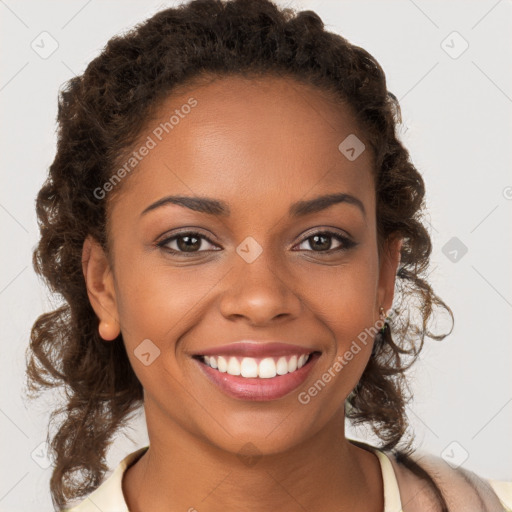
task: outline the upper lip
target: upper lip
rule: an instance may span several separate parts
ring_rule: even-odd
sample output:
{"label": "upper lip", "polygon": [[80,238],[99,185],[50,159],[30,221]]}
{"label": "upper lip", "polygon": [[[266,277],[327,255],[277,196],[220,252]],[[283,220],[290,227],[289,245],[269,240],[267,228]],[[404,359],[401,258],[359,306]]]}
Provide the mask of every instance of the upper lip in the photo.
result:
{"label": "upper lip", "polygon": [[201,350],[192,354],[197,356],[202,355],[220,355],[254,357],[259,357],[266,356],[273,357],[289,355],[296,355],[309,354],[316,351],[314,348],[280,342],[265,342],[251,341],[247,340]]}

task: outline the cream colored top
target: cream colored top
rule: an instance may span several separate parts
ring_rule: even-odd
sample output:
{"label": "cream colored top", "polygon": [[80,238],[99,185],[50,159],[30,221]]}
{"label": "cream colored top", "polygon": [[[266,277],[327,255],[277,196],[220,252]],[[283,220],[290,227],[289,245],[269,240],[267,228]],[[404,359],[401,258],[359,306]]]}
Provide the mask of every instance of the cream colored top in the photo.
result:
{"label": "cream colored top", "polygon": [[[421,464],[431,475],[442,489],[451,511],[476,512],[497,512],[501,510],[512,512],[512,481],[499,481],[480,478],[472,472],[464,470],[453,477],[449,485],[443,484],[443,480],[437,480],[436,476],[445,477],[454,470],[441,458],[427,455],[419,457],[422,461],[432,465]],[[427,496],[419,497],[425,487],[425,483],[415,489],[418,484],[405,468],[401,467],[393,457],[374,447],[366,445],[379,459],[382,474],[384,494],[384,512],[410,512],[427,510],[428,500]],[[129,512],[122,490],[122,480],[125,470],[142,456],[148,447],[146,446],[126,456],[102,484],[86,498],[78,504],[70,508],[64,509],[64,512]],[[474,494],[467,485],[468,477],[472,484],[478,487],[479,495]],[[418,451],[410,456],[418,462]]]}

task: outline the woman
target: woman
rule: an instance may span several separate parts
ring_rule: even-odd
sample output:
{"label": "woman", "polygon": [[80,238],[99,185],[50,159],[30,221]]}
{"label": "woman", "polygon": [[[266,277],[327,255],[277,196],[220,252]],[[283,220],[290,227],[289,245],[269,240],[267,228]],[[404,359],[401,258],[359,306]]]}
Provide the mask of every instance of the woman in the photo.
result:
{"label": "woman", "polygon": [[[268,0],[198,1],[162,11],[123,36],[114,37],[82,75],[71,80],[59,99],[59,147],[47,181],[36,198],[42,236],[34,255],[35,268],[65,300],[64,306],[39,318],[33,327],[28,372],[33,389],[64,385],[68,401],[53,417],[64,414],[51,445],[56,460],[50,486],[55,505],[75,511],[246,510],[346,510],[357,511],[500,510],[508,508],[512,483],[488,481],[460,467],[455,470],[439,458],[413,454],[404,439],[407,427],[405,370],[416,360],[426,337],[444,338],[426,329],[437,308],[452,313],[424,279],[432,244],[420,217],[424,206],[424,182],[395,134],[400,115],[398,101],[387,91],[384,71],[366,51],[329,32],[315,13],[280,10]],[[105,482],[105,453],[115,434],[143,404],[150,444],[126,457]],[[370,425],[382,442],[378,448],[345,437],[345,418]]]}

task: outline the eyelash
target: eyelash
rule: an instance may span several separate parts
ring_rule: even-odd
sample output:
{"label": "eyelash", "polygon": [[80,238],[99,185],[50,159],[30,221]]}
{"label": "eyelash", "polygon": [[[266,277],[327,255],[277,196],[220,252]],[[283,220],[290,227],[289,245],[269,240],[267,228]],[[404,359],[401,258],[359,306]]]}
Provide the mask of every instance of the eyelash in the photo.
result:
{"label": "eyelash", "polygon": [[[357,243],[342,235],[336,232],[327,230],[321,230],[311,234],[300,241],[297,245],[300,245],[304,242],[317,235],[326,235],[335,239],[343,244],[341,247],[324,251],[319,251],[307,250],[307,252],[314,252],[323,255],[328,255],[334,253],[348,250],[356,246]],[[173,255],[182,255],[186,257],[191,257],[196,255],[201,252],[207,252],[205,251],[197,251],[188,253],[183,251],[179,251],[166,247],[170,242],[182,237],[191,235],[202,240],[207,240],[210,244],[215,245],[208,237],[197,232],[191,231],[183,232],[163,240],[157,243],[157,246]]]}

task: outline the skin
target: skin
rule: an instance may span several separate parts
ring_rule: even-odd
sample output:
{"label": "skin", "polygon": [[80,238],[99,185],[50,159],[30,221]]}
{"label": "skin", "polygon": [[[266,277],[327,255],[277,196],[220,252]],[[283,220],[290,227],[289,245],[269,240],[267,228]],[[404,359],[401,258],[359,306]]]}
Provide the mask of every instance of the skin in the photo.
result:
{"label": "skin", "polygon": [[[361,351],[305,406],[296,397],[326,373],[363,330],[377,323],[380,307],[391,308],[401,243],[399,239],[388,240],[379,256],[377,245],[376,206],[370,146],[354,161],[349,161],[337,147],[352,132],[365,141],[349,107],[330,102],[321,91],[286,78],[249,79],[230,77],[202,84],[168,98],[142,132],[141,141],[193,96],[199,103],[136,167],[136,171],[123,181],[110,208],[109,230],[112,253],[108,255],[89,237],[84,244],[84,273],[92,306],[100,320],[100,333],[107,344],[121,332],[134,370],[145,390],[144,404],[150,444],[148,452],[124,473],[123,491],[131,512],[197,509],[201,512],[278,510],[379,511],[383,509],[382,477],[377,457],[345,440],[343,403],[358,382],[371,354],[372,342],[361,346]],[[303,386],[277,401],[251,402],[228,397],[202,375],[190,353],[243,339],[278,340],[314,348],[322,353]],[[218,217],[169,203],[140,216],[151,203],[169,195],[206,196],[226,201],[231,211],[230,217]],[[287,215],[291,203],[337,192],[351,194],[363,203],[366,214],[353,204],[343,202],[297,219]],[[191,257],[170,254],[155,244],[175,234],[182,227],[206,235]],[[356,242],[357,246],[336,252],[343,244],[331,237],[330,256],[309,237],[327,228]],[[248,264],[235,250],[250,235],[263,248],[259,258]],[[146,367],[133,352],[147,338],[161,350],[160,356]],[[262,456],[250,466],[236,454],[250,441]],[[176,250],[184,246],[175,239],[167,245]]]}

